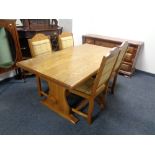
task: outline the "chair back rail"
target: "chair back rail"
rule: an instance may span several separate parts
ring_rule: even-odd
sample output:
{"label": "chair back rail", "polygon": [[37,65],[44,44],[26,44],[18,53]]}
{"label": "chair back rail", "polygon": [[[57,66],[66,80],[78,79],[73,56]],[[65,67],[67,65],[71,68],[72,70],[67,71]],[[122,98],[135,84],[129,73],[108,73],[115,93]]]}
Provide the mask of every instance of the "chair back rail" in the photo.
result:
{"label": "chair back rail", "polygon": [[[89,101],[88,104],[88,109],[86,113],[82,111],[81,111],[83,107],[85,107],[85,103],[83,106],[83,102],[82,101],[78,107],[81,107],[79,108],[72,108],[72,111],[86,118],[89,124],[93,123],[92,122],[92,115],[94,108],[95,101],[94,103],[95,98],[100,100],[99,105],[100,103],[101,108],[103,109],[105,105],[105,95],[106,97],[109,81],[110,78],[117,60],[120,52],[120,48],[116,47],[112,49],[111,50],[108,54],[108,55],[103,57],[102,60],[100,67],[97,73],[96,78],[91,78],[73,90],[70,90],[71,92],[80,96],[87,99]],[[103,97],[102,95],[103,93]],[[97,98],[98,97],[100,98]]]}

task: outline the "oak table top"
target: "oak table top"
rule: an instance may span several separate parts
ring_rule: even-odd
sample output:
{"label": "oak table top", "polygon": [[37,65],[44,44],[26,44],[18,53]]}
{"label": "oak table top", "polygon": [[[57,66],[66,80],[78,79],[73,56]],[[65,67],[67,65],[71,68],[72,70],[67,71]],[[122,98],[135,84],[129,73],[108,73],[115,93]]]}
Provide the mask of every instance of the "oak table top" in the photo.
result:
{"label": "oak table top", "polygon": [[73,47],[62,50],[58,52],[53,52],[52,54],[48,55],[43,55],[36,58],[32,58],[27,60],[23,60],[23,61],[17,63],[17,66],[29,71],[40,76],[45,77],[45,78],[53,81],[69,89],[70,89],[81,83],[92,75],[97,71],[99,67],[103,56],[107,55],[109,52],[111,48],[103,47],[95,45],[88,44],[84,44],[82,45]]}

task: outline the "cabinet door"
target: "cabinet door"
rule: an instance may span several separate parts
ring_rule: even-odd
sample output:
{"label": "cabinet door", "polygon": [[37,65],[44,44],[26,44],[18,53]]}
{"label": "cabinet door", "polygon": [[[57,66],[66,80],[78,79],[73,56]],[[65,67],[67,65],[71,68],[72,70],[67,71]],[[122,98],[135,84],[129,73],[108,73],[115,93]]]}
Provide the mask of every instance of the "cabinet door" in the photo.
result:
{"label": "cabinet door", "polygon": [[122,62],[120,69],[121,70],[128,72],[131,72],[132,68],[132,65],[127,64],[123,63]]}
{"label": "cabinet door", "polygon": [[136,54],[137,48],[135,47],[130,47],[132,46],[128,47],[127,52],[128,53],[130,53],[134,55]]}
{"label": "cabinet door", "polygon": [[124,61],[132,63],[133,62],[136,55],[137,49],[133,47],[129,47],[127,50],[126,55],[125,53]]}
{"label": "cabinet door", "polygon": [[132,63],[134,58],[134,54],[128,53],[126,53],[123,61],[131,62]]}
{"label": "cabinet door", "polygon": [[94,44],[94,39],[90,38],[85,38],[85,43],[92,44]]}

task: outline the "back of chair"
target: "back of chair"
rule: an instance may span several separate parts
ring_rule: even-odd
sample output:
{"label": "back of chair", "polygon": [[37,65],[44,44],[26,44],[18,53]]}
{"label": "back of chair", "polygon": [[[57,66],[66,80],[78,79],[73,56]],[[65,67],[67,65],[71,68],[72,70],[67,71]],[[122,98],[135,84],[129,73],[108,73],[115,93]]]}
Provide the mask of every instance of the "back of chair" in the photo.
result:
{"label": "back of chair", "polygon": [[128,47],[128,43],[129,42],[125,41],[120,45],[119,49],[120,47],[120,52],[116,63],[115,66],[114,71],[115,71],[119,70],[121,63],[124,57]]}
{"label": "back of chair", "polygon": [[72,33],[68,32],[63,32],[60,36],[59,34],[58,40],[59,44],[59,48],[60,50],[70,47],[74,46],[74,42]]}
{"label": "back of chair", "polygon": [[93,94],[98,93],[99,93],[104,89],[108,87],[108,84],[113,70],[117,60],[120,50],[118,47],[114,47],[116,48],[111,49],[110,54],[109,52],[108,56],[104,57],[103,58],[99,69],[95,80],[94,83],[94,87],[93,85],[92,92]]}
{"label": "back of chair", "polygon": [[38,56],[42,54],[49,53],[51,54],[52,53],[52,49],[51,44],[49,37],[43,34],[39,33],[35,35],[32,39],[28,39],[28,41],[32,57],[34,57]]}

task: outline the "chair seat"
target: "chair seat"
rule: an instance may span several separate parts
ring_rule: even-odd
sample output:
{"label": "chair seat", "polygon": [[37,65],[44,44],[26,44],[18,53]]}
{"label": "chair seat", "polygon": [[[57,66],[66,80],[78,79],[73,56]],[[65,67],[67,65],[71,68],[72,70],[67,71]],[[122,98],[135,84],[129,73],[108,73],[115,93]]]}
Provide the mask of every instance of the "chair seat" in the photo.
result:
{"label": "chair seat", "polygon": [[77,91],[82,92],[89,95],[91,94],[92,87],[94,83],[94,79],[92,78],[89,79],[81,85],[80,85],[74,89]]}
{"label": "chair seat", "polygon": [[[94,82],[94,78],[92,76],[91,78],[81,85],[80,85],[73,90],[84,93],[90,96],[92,92],[91,91],[94,83],[92,82]],[[102,83],[102,87],[97,88],[97,92],[98,90],[99,92],[105,89],[105,85],[103,84]]]}

